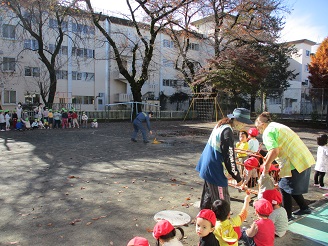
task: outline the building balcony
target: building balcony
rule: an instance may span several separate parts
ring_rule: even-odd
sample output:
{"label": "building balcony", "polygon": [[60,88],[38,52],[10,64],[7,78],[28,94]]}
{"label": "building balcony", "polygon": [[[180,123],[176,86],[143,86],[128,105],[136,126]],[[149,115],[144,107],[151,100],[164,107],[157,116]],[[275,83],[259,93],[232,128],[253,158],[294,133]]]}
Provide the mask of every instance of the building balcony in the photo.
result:
{"label": "building balcony", "polygon": [[116,93],[118,94],[115,94],[114,100],[116,103],[123,102],[129,102],[133,101],[133,97],[132,94]]}
{"label": "building balcony", "polygon": [[113,71],[112,74],[113,78],[117,80],[120,80],[127,83],[127,81],[125,77],[117,70],[118,71]]}

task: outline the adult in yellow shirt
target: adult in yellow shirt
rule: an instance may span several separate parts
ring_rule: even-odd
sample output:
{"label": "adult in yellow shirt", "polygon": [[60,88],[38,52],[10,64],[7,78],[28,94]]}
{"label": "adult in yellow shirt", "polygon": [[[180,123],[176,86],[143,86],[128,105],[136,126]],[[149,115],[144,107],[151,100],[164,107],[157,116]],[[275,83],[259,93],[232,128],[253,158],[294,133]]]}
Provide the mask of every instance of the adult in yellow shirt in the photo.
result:
{"label": "adult in yellow shirt", "polygon": [[[255,121],[255,125],[261,134],[262,134],[263,142],[268,152],[263,163],[264,167],[264,173],[268,173],[272,162],[276,160],[279,165],[280,170],[279,175],[280,179],[279,183],[279,187],[282,193],[283,199],[283,206],[286,210],[289,220],[293,219],[292,214],[299,215],[310,214],[311,210],[304,200],[303,194],[307,193],[309,184],[311,170],[311,166],[315,164],[315,159],[305,144],[293,130],[286,126],[277,122],[273,122],[269,112],[262,112]],[[296,211],[292,212],[292,197],[296,202],[300,209]]]}

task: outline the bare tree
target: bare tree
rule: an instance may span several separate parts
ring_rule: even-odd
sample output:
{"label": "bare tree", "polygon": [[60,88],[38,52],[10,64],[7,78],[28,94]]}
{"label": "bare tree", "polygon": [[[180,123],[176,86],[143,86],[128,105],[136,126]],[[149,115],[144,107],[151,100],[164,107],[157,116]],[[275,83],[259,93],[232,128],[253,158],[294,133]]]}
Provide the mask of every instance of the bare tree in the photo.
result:
{"label": "bare tree", "polygon": [[[148,77],[150,64],[153,57],[155,47],[155,43],[158,33],[162,31],[170,22],[169,16],[183,6],[193,1],[191,0],[182,0],[178,1],[168,0],[146,1],[140,0],[125,0],[130,14],[130,18],[128,25],[134,26],[137,38],[136,40],[130,40],[132,60],[131,63],[131,70],[129,71],[124,62],[124,56],[118,40],[113,39],[111,34],[105,30],[101,24],[102,19],[110,17],[103,16],[102,13],[96,13],[93,8],[90,0],[84,0],[88,9],[91,13],[92,18],[95,25],[100,31],[106,39],[113,50],[115,59],[117,63],[119,71],[126,79],[130,85],[135,102],[141,102],[142,98],[141,89]],[[143,22],[148,24],[137,22],[138,14],[140,14],[144,16]],[[139,60],[141,63],[140,69],[137,69]]]}
{"label": "bare tree", "polygon": [[[200,60],[203,58],[199,57],[193,57],[190,53],[192,45],[197,45],[197,50],[199,50],[204,40],[204,36],[201,34],[195,32],[191,23],[197,16],[201,8],[195,2],[187,4],[179,9],[174,15],[170,16],[171,21],[167,30],[168,34],[174,42],[174,45],[177,51],[175,62],[175,69],[179,71],[182,75],[184,80],[189,86],[193,92],[199,92],[199,85],[193,86],[194,79],[197,72],[202,66]],[[192,41],[197,42],[197,44],[192,42]]]}
{"label": "bare tree", "polygon": [[200,0],[198,3],[203,6],[202,11],[203,15],[209,18],[212,26],[210,29],[213,30],[209,35],[210,39],[215,50],[215,57],[220,57],[220,52],[229,48],[233,48],[237,46],[246,45],[253,43],[272,43],[276,41],[284,25],[283,18],[284,18],[283,14],[288,13],[287,7],[283,5],[283,0],[260,0],[256,1],[250,0],[238,0],[234,1],[228,0]]}

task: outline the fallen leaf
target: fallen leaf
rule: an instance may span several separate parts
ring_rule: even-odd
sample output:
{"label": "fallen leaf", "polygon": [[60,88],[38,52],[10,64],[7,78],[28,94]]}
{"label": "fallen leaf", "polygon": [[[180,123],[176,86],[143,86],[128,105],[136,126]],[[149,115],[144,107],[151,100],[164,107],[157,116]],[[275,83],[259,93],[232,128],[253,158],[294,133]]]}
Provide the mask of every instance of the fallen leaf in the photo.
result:
{"label": "fallen leaf", "polygon": [[187,197],[186,200],[190,200],[190,197]]}
{"label": "fallen leaf", "polygon": [[151,232],[153,232],[153,229],[149,228],[146,228],[146,231],[150,233]]}
{"label": "fallen leaf", "polygon": [[183,203],[182,206],[184,206],[188,208],[189,206],[189,204],[187,203]]}
{"label": "fallen leaf", "polygon": [[92,222],[87,222],[86,225],[88,226],[92,224]]}
{"label": "fallen leaf", "polygon": [[86,189],[85,187],[81,187],[81,190]]}
{"label": "fallen leaf", "polygon": [[71,179],[73,178],[77,178],[73,175],[67,177]]}
{"label": "fallen leaf", "polygon": [[74,221],[70,222],[71,225],[75,225],[76,222],[81,222],[81,219],[75,219]]}
{"label": "fallen leaf", "polygon": [[52,226],[52,223],[48,223],[47,226]]}

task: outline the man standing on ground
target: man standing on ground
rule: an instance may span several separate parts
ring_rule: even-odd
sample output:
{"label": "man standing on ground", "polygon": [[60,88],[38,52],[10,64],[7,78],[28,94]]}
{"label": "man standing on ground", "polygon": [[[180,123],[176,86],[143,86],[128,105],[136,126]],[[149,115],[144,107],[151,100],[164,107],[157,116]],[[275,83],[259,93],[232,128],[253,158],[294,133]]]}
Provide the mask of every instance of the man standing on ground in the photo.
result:
{"label": "man standing on ground", "polygon": [[151,112],[146,113],[144,112],[140,112],[136,117],[133,122],[134,131],[132,135],[131,141],[136,142],[137,142],[136,138],[139,130],[141,131],[143,137],[143,141],[144,143],[148,143],[147,135],[146,130],[142,123],[143,122],[145,121],[150,134],[152,134],[152,132],[150,129],[150,119],[153,115],[153,112],[149,111]]}

